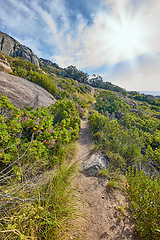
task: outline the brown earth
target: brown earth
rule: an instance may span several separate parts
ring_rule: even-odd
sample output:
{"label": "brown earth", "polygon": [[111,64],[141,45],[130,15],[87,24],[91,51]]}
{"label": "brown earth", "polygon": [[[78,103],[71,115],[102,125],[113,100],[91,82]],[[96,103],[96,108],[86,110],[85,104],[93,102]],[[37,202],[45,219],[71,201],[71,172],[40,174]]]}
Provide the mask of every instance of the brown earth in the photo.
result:
{"label": "brown earth", "polygon": [[[122,191],[116,189],[112,189],[108,187],[108,180],[103,177],[88,177],[79,171],[74,180],[75,185],[77,190],[79,211],[81,216],[74,222],[74,226],[71,231],[68,235],[66,239],[68,240],[72,239],[89,240],[97,240],[101,239],[106,240],[133,240],[137,239],[135,233],[135,228],[132,217],[131,213],[128,207],[128,203],[127,199],[125,195]],[[80,136],[79,143],[79,149],[78,154],[76,160],[81,169],[82,162],[90,158],[93,148],[93,142],[90,138],[90,134],[89,127],[86,118],[82,120]]]}

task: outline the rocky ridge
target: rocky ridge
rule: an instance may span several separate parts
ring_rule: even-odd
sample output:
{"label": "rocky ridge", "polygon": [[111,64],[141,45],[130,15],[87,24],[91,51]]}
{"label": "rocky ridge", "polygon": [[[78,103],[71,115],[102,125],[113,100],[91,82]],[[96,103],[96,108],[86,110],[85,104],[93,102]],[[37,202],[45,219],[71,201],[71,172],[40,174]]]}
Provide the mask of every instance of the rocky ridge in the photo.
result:
{"label": "rocky ridge", "polygon": [[6,34],[0,31],[0,49],[3,53],[13,57],[20,57],[24,60],[27,60],[36,65],[39,66],[39,61],[38,57],[34,54],[32,50],[24,45],[23,45],[13,38]]}

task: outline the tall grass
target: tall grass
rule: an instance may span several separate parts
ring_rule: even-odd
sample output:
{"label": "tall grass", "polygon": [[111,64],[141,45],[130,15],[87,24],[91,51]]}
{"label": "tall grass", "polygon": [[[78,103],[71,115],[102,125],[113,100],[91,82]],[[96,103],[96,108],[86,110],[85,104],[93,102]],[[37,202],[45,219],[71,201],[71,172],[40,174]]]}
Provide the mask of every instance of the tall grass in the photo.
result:
{"label": "tall grass", "polygon": [[7,213],[3,211],[3,218],[1,219],[0,230],[0,239],[7,239],[11,240],[16,239],[51,239],[62,239],[69,227],[69,220],[74,217],[75,210],[75,206],[74,191],[71,185],[72,179],[76,168],[74,164],[69,167],[67,165],[63,164],[57,171],[55,175],[55,171],[51,173],[48,180],[46,179],[40,178],[38,184],[34,184],[34,187],[28,191],[25,190],[21,192],[21,197],[24,201],[20,205],[16,205],[10,209],[8,209]]}
{"label": "tall grass", "polygon": [[92,104],[95,100],[95,99],[93,95],[88,93],[89,94],[82,94],[77,92],[76,96],[77,95],[86,105],[86,108],[89,109],[91,108]]}

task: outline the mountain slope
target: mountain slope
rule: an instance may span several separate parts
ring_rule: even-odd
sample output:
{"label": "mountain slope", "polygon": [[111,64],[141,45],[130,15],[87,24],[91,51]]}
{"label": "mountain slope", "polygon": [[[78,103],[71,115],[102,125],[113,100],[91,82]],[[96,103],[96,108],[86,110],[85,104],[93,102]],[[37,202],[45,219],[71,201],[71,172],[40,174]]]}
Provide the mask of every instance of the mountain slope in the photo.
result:
{"label": "mountain slope", "polygon": [[38,58],[33,52],[31,49],[21,44],[16,40],[8,35],[0,31],[0,50],[4,53],[10,56],[16,57],[20,57],[25,60],[27,60],[36,65],[39,66],[39,62]]}

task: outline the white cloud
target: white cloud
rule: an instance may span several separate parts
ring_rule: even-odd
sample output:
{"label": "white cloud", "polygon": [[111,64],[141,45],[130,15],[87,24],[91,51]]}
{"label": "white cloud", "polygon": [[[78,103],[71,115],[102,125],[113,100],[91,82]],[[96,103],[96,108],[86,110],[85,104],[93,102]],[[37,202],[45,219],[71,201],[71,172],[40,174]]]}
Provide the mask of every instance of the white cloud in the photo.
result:
{"label": "white cloud", "polygon": [[[158,0],[154,0],[147,2],[143,2],[143,4],[137,4],[136,8],[133,7],[130,0],[125,0],[119,1],[111,0],[106,2],[112,4],[112,11],[106,11],[98,12],[93,21],[93,24],[88,26],[85,22],[81,16],[77,22],[77,30],[73,38],[73,32],[66,35],[66,27],[59,35],[59,29],[52,29],[53,38],[57,39],[58,35],[58,44],[60,53],[53,56],[57,63],[62,66],[67,66],[72,59],[72,64],[76,65],[80,68],[97,68],[105,64],[116,64],[117,62],[127,60],[120,51],[115,52],[115,47],[110,40],[110,30],[108,24],[113,21],[115,25],[119,20],[130,19],[130,22],[134,24],[139,30],[139,35],[143,41],[134,52],[133,57],[135,58],[140,55],[145,54],[150,54],[157,53],[160,49],[159,40],[160,42],[160,32],[159,28],[160,16],[159,12],[160,8],[160,3]],[[54,23],[54,19],[50,19],[49,27],[53,28]]]}
{"label": "white cloud", "polygon": [[[99,7],[91,16],[93,22],[89,25],[87,21],[79,11],[76,22],[72,23],[70,16],[70,11],[66,7],[66,0],[33,0],[28,2],[27,0],[1,0],[0,19],[2,26],[7,26],[10,32],[16,33],[11,35],[17,39],[22,43],[27,45],[37,53],[41,57],[43,57],[43,52],[40,52],[42,42],[46,44],[46,53],[50,48],[54,54],[49,58],[61,66],[65,67],[71,64],[76,66],[80,69],[84,68],[89,70],[98,68],[107,65],[114,66],[114,64],[127,60],[128,54],[134,60],[137,56],[145,54],[151,56],[152,58],[146,68],[135,61],[130,62],[138,67],[133,71],[137,72],[129,78],[130,71],[127,75],[120,77],[115,83],[128,88],[144,88],[142,87],[160,89],[158,78],[160,74],[160,63],[155,54],[160,53],[160,29],[159,25],[160,21],[160,0],[139,0],[135,5],[133,0],[109,0],[99,1],[105,8]],[[132,25],[133,29],[137,28],[138,34],[136,40],[140,44],[136,44],[136,49],[128,49],[127,52],[123,52],[123,44],[119,47],[118,43],[113,36],[113,31],[119,29],[120,23],[124,23],[125,21]],[[156,69],[150,62],[156,63]]]}

